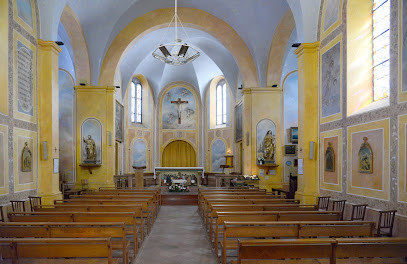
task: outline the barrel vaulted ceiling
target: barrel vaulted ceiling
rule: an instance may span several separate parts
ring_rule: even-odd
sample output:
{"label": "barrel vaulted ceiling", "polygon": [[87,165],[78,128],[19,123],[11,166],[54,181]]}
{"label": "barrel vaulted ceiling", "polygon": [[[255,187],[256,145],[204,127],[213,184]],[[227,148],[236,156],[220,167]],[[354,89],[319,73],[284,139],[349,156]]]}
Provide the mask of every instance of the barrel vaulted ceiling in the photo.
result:
{"label": "barrel vaulted ceiling", "polygon": [[[296,31],[289,40],[295,42],[311,42],[316,40],[317,19],[321,0],[179,0],[179,7],[200,9],[222,20],[235,30],[249,50],[253,59],[257,73],[260,87],[265,87],[267,79],[267,69],[270,49],[275,31],[284,14],[290,9],[293,14],[296,25]],[[121,86],[126,88],[133,74],[144,74],[157,94],[167,83],[175,81],[185,81],[195,86],[203,93],[212,78],[219,75],[224,75],[231,87],[237,87],[239,68],[235,58],[221,42],[208,32],[195,28],[186,27],[186,30],[192,43],[201,53],[201,57],[192,63],[180,67],[165,65],[151,57],[151,53],[159,43],[167,29],[160,29],[152,30],[127,49],[118,67],[121,78]],[[64,35],[63,31],[58,30],[61,15],[66,3],[74,11],[82,27],[89,53],[91,73],[91,85],[98,85],[100,72],[105,55],[116,36],[131,22],[151,11],[163,8],[174,8],[174,0],[38,0],[40,11],[40,18],[41,38],[45,40],[57,40],[59,36]],[[172,40],[174,29],[170,27],[163,42]],[[291,61],[289,57],[284,61],[285,65]],[[316,15],[303,16],[304,13]],[[185,40],[186,36],[180,36]]]}

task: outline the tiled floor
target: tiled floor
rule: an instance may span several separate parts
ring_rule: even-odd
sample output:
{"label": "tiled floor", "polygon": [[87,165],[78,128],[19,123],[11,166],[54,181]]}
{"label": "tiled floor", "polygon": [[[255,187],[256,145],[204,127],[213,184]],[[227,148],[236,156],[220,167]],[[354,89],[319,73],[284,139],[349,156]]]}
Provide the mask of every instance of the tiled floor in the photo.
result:
{"label": "tiled floor", "polygon": [[161,206],[158,217],[152,228],[151,232],[145,240],[134,263],[137,264],[217,264],[217,258],[211,249],[209,241],[202,226],[201,219],[198,214],[198,210],[197,206]]}

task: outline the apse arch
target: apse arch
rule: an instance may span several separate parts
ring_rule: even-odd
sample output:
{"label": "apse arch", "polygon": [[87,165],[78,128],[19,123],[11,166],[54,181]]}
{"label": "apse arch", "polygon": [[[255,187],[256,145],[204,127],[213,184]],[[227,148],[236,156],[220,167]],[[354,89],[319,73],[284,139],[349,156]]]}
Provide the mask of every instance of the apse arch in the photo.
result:
{"label": "apse arch", "polygon": [[82,27],[78,18],[72,9],[72,8],[67,5],[66,4],[61,15],[60,20],[66,31],[70,40],[74,57],[74,67],[77,83],[77,84],[81,83],[90,84],[91,82],[91,76],[90,59],[86,39]]}
{"label": "apse arch", "polygon": [[[179,8],[179,15],[184,24],[184,26],[199,29],[212,35],[217,39],[230,51],[236,62],[242,75],[243,82],[246,87],[258,87],[259,83],[258,76],[254,60],[246,44],[232,27],[222,20],[204,11],[193,8]],[[155,30],[166,27],[173,16],[173,8],[164,8],[152,11],[142,16],[137,18],[130,23],[118,34],[109,47],[104,57],[100,71],[99,81],[99,85],[112,85],[114,78],[114,74],[122,59],[130,47],[145,35]]]}

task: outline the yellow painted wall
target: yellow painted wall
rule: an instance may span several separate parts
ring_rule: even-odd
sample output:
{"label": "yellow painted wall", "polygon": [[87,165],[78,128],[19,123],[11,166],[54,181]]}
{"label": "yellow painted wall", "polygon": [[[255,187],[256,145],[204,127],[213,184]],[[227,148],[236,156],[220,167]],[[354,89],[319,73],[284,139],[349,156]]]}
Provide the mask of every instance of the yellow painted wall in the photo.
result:
{"label": "yellow painted wall", "polygon": [[[275,168],[271,168],[268,175],[260,176],[259,188],[266,188],[270,191],[272,187],[281,187],[283,183],[282,168],[282,152],[283,148],[282,139],[282,134],[283,118],[282,108],[283,101],[281,88],[250,88],[252,89],[246,88],[244,91],[244,111],[243,126],[244,130],[243,151],[244,155],[243,160],[243,168],[244,174],[254,174],[259,175],[259,170],[265,167],[258,168],[256,160],[256,140],[257,124],[264,119],[269,119],[273,121],[276,126],[276,162],[279,166]],[[249,146],[246,145],[247,139],[245,134],[249,131]]]}
{"label": "yellow painted wall", "polygon": [[362,1],[358,0],[349,0],[347,4],[347,115],[349,116],[373,102],[372,76],[372,19],[371,15],[372,11],[372,0],[366,0]]}
{"label": "yellow painted wall", "polygon": [[[76,86],[76,120],[77,164],[77,188],[81,186],[81,180],[84,179],[88,180],[89,184],[89,188],[94,189],[101,187],[112,186],[114,185],[113,178],[115,171],[115,131],[114,127],[115,103],[114,97],[115,87]],[[95,118],[99,120],[102,125],[102,167],[92,168],[92,173],[91,175],[87,167],[80,167],[81,161],[81,146],[83,145],[82,141],[81,128],[83,122],[89,118]],[[109,131],[111,134],[112,141],[110,146],[108,141]]]}

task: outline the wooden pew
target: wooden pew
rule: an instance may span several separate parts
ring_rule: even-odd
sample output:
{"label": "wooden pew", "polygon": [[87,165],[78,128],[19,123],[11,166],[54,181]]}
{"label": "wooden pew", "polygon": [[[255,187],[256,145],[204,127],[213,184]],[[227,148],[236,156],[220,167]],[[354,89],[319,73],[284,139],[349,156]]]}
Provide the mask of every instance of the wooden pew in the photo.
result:
{"label": "wooden pew", "polygon": [[94,192],[94,193],[75,195],[71,195],[70,194],[69,199],[84,199],[82,198],[89,199],[108,199],[125,198],[129,199],[138,198],[152,198],[155,205],[158,207],[160,206],[160,199],[161,199],[158,193],[146,193],[144,192],[140,193],[120,192],[114,193],[116,192]]}
{"label": "wooden pew", "polygon": [[327,221],[305,222],[291,221],[293,222],[252,222],[232,222],[224,221],[224,228],[223,239],[220,244],[221,248],[221,258],[223,264],[227,264],[227,250],[238,248],[238,239],[245,238],[263,237],[268,238],[276,237],[289,238],[325,237],[342,237],[346,236],[353,237],[372,237],[374,232],[375,222],[361,221]]}
{"label": "wooden pew", "polygon": [[[143,241],[144,239],[144,220],[134,212],[111,212],[107,213],[101,212],[27,212],[23,213],[9,213],[8,216],[11,222],[84,222],[88,223],[111,222],[124,222],[127,227],[126,230],[126,234],[137,237],[135,241],[133,241],[134,245],[134,250],[137,250],[138,246],[138,235],[140,232],[140,240]],[[140,225],[140,229],[136,228]]]}
{"label": "wooden pew", "polygon": [[[8,259],[11,257],[13,264],[18,264],[18,261],[24,259],[31,259],[29,264],[45,263],[62,264],[94,264],[99,263],[118,264],[120,260],[112,258],[112,246],[110,238],[76,238],[74,239],[68,238],[0,238],[0,247],[3,257]],[[107,259],[103,263],[101,258],[102,258]],[[54,258],[51,260],[45,260],[48,258]],[[35,260],[37,259],[41,259],[41,261]]]}
{"label": "wooden pew", "polygon": [[215,212],[218,211],[238,211],[236,210],[243,211],[317,211],[317,205],[310,205],[288,204],[276,204],[270,203],[272,204],[258,204],[250,205],[228,204],[223,204],[209,205],[206,213],[206,217],[204,217],[204,225],[208,228],[209,223],[214,223],[213,219],[210,219],[215,217]]}
{"label": "wooden pew", "polygon": [[215,238],[214,241],[215,252],[218,252],[218,245],[222,234],[223,236],[223,226],[225,221],[241,222],[250,221],[256,222],[279,221],[336,221],[340,221],[341,216],[341,212],[331,211],[325,211],[321,212],[317,211],[291,211],[287,212],[269,211],[252,212],[250,211],[238,211],[234,212],[216,212],[216,224],[211,234],[210,239]]}
{"label": "wooden pew", "polygon": [[200,199],[198,204],[201,215],[202,217],[202,211],[204,211],[204,209],[203,209],[207,203],[208,200],[221,199],[240,199],[238,200],[247,199],[285,199],[285,197],[280,195],[269,194],[259,193],[252,193],[248,194],[227,194],[217,195],[215,194],[205,195]]}
{"label": "wooden pew", "polygon": [[[119,249],[122,250],[123,258],[123,263],[128,264],[129,262],[129,253],[130,241],[126,240],[125,223],[77,223],[67,222],[63,223],[37,222],[27,222],[21,223],[14,222],[10,223],[0,223],[0,237],[5,238],[112,238],[111,243],[112,249],[115,250]],[[137,241],[136,233],[134,234],[133,241]],[[135,257],[137,252],[133,252],[133,260]]]}
{"label": "wooden pew", "polygon": [[[142,204],[146,203],[148,205],[143,207],[143,209],[147,209],[151,214],[151,218],[153,222],[158,212],[156,205],[154,203],[152,198],[140,198],[128,199],[116,198],[114,199],[71,199],[59,200],[55,200],[54,203],[55,206],[64,205],[84,205],[82,204],[91,205],[123,205]],[[39,206],[42,207],[48,207],[46,206]]]}
{"label": "wooden pew", "polygon": [[94,212],[134,212],[139,213],[141,209],[141,216],[147,220],[147,233],[149,233],[151,224],[151,212],[146,204],[132,203],[134,204],[122,205],[101,205],[83,204],[79,205],[59,204],[53,206],[45,205],[36,208],[36,212]]}
{"label": "wooden pew", "polygon": [[[240,240],[238,247],[238,260],[232,263],[244,264],[249,263],[291,263],[316,263],[327,263],[334,264],[338,263],[349,264],[375,263],[390,264],[396,264],[407,263],[406,256],[407,238],[351,238],[347,239],[337,238],[329,239],[278,239],[280,240],[270,239]],[[292,260],[295,258],[300,260]]]}
{"label": "wooden pew", "polygon": [[94,195],[101,194],[114,194],[123,195],[146,194],[154,194],[161,205],[161,190],[160,188],[154,189],[111,189],[99,188],[99,191],[95,192],[84,192],[84,194],[91,194],[89,195],[96,194]]}

